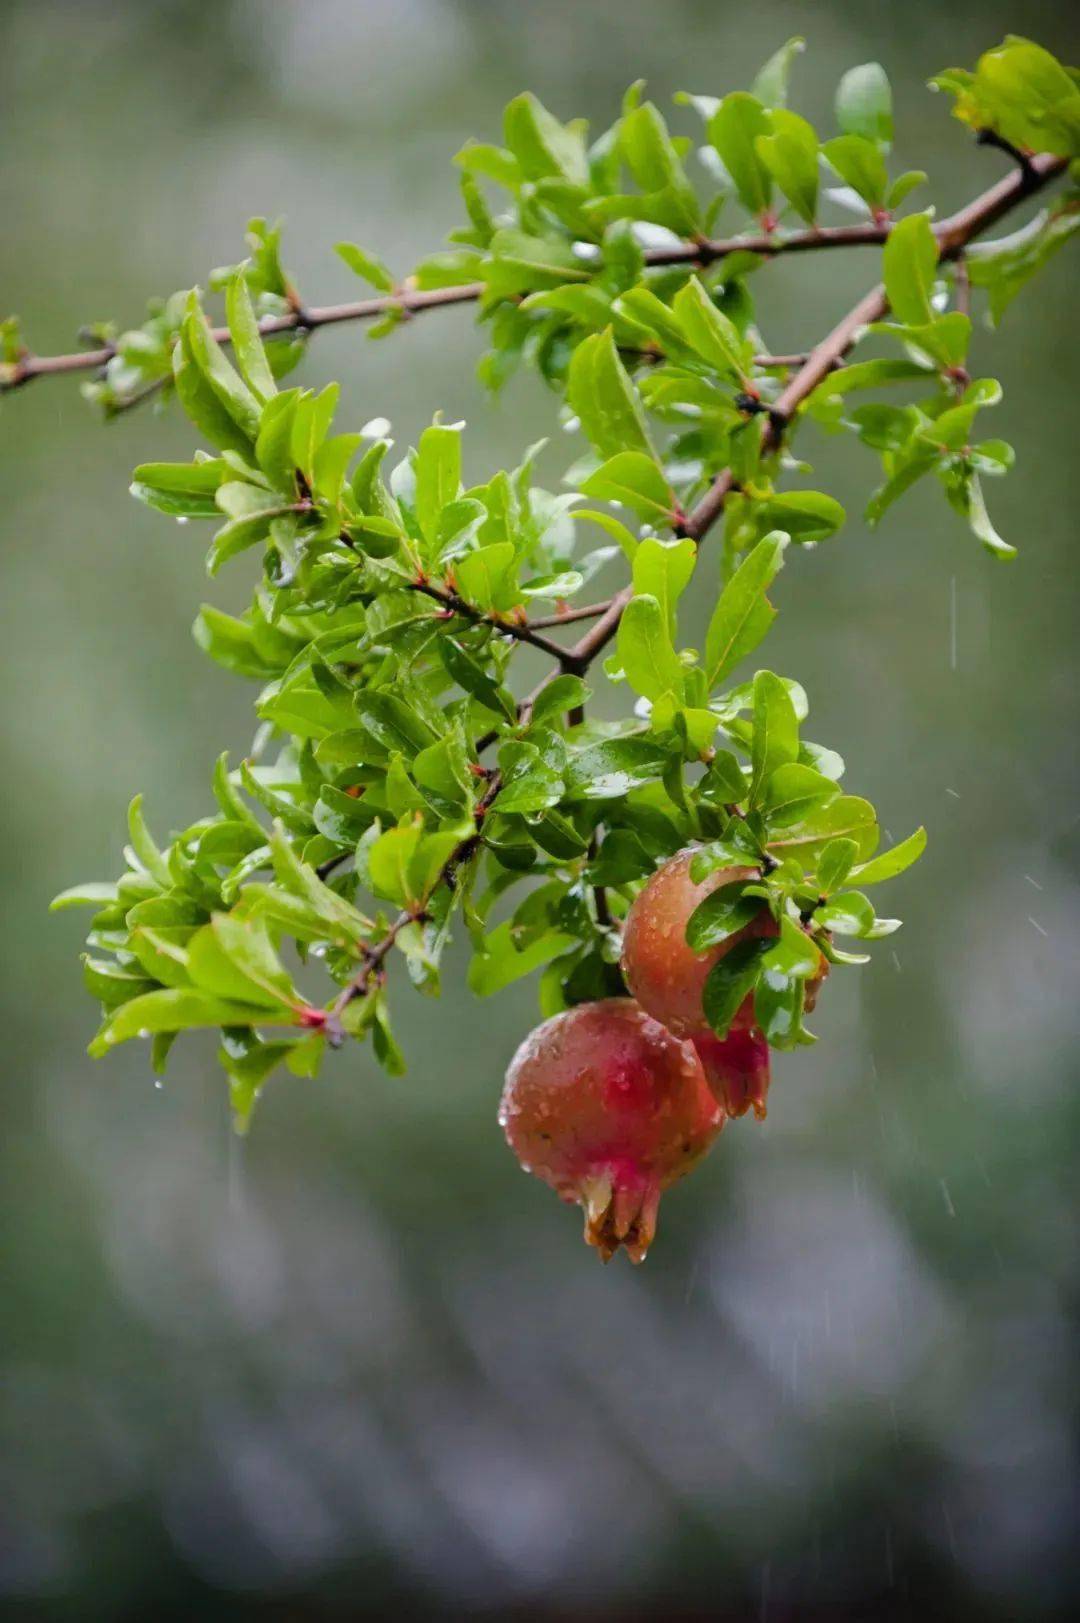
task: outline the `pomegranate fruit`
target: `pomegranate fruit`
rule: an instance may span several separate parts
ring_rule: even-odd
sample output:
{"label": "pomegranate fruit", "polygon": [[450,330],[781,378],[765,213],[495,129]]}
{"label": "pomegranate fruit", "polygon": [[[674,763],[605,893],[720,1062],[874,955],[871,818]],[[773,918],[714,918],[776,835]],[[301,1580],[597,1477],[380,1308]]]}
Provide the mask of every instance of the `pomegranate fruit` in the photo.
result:
{"label": "pomegranate fruit", "polygon": [[648,1013],[679,1037],[690,1038],[709,1031],[702,1007],[703,986],[711,970],[736,944],[753,936],[777,934],[777,926],[763,902],[760,915],[718,945],[697,954],[686,943],[685,932],[690,915],[705,898],[721,886],[757,877],[757,871],[748,867],[719,869],[697,884],[690,877],[690,865],[695,852],[689,848],[675,855],[653,874],[634,901],[628,913],[623,934],[622,969],[632,995]]}
{"label": "pomegranate fruit", "polygon": [[629,999],[615,998],[579,1005],[544,1022],[523,1041],[508,1068],[498,1116],[511,1148],[524,1168],[550,1184],[565,1201],[579,1203],[585,1210],[585,1238],[607,1262],[621,1244],[635,1263],[642,1262],[654,1237],[660,1193],[697,1164],[722,1128],[725,1112],[708,1084],[697,1053]]}

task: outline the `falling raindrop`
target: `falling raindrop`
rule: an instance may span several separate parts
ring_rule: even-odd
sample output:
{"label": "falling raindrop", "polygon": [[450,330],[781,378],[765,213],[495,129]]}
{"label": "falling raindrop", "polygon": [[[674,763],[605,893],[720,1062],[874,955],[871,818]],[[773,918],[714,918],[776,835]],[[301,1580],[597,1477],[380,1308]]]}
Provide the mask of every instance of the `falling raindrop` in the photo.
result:
{"label": "falling raindrop", "polygon": [[229,1209],[235,1215],[241,1211],[243,1202],[244,1167],[244,1140],[239,1132],[234,1130],[232,1124],[227,1121],[227,1184]]}

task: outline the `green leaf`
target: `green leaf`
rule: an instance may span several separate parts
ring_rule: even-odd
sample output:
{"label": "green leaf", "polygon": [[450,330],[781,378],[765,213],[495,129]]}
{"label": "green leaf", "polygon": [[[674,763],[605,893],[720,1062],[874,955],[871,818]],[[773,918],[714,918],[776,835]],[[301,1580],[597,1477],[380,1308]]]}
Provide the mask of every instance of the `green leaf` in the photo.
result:
{"label": "green leaf", "polygon": [[832,420],[833,415],[840,415],[837,403],[844,396],[854,391],[886,385],[896,382],[927,378],[927,367],[908,359],[881,358],[873,361],[852,363],[830,373],[814,390],[807,400],[806,409],[814,416]]}
{"label": "green leaf", "polygon": [[635,181],[646,193],[663,195],[670,204],[664,223],[681,235],[693,235],[697,228],[699,211],[695,194],[686,177],[683,165],[660,111],[651,103],[645,103],[623,117],[619,138],[622,151]]}
{"label": "green leaf", "polygon": [[466,601],[484,611],[496,610],[503,611],[512,607],[521,599],[516,577],[516,550],[512,542],[495,542],[462,555],[455,560],[454,567],[457,584],[461,595]]}
{"label": "green leaf", "polygon": [[316,457],[329,432],[340,392],[338,383],[330,383],[318,395],[304,394],[298,400],[293,421],[292,440],[292,453],[296,464],[302,471],[309,485],[314,485]]}
{"label": "green leaf", "polygon": [[785,532],[794,544],[824,541],[839,530],[846,518],[844,508],[836,499],[822,492],[800,490],[775,494],[753,505],[754,515],[760,525]]}
{"label": "green leaf", "polygon": [[887,145],[893,138],[892,98],[890,84],[883,68],[878,63],[868,63],[850,69],[843,76],[836,92],[835,107],[837,121],[844,133]]}
{"label": "green leaf", "polygon": [[886,292],[891,309],[900,321],[913,325],[929,324],[933,319],[931,295],[938,265],[938,247],[927,214],[917,214],[902,219],[893,226],[885,243],[883,255],[883,270]]}
{"label": "green leaf", "polygon": [[262,405],[227,359],[223,350],[211,331],[196,293],[190,295],[183,328],[188,350],[210,388],[222,406],[250,442],[258,434]]}
{"label": "green leaf", "polygon": [[770,116],[755,97],[746,93],[736,92],[726,96],[708,121],[708,136],[732,180],[744,207],[756,217],[767,210],[771,199],[771,182],[769,174],[756,149],[757,137],[770,134]]}
{"label": "green leaf", "polygon": [[805,48],[805,39],[798,35],[789,40],[772,55],[759,71],[751,86],[751,94],[765,107],[774,109],[786,106],[789,76],[795,59]]}
{"label": "green leaf", "polygon": [[539,968],[577,943],[576,936],[555,931],[551,931],[532,940],[519,951],[515,941],[515,934],[511,921],[506,921],[485,937],[482,950],[475,955],[469,967],[468,984],[473,994],[483,997],[490,996]]}
{"label": "green leaf", "polygon": [[823,155],[839,176],[874,210],[884,208],[889,176],[879,145],[859,135],[844,135],[825,142],[822,148]]}
{"label": "green leaf", "polygon": [[[517,160],[522,174],[527,180],[539,180],[548,177],[559,177],[581,187],[588,183],[588,166],[581,129],[561,124],[532,93],[523,93],[507,104],[504,115],[504,137],[506,145]],[[465,148],[460,158],[470,157],[474,167],[478,148]],[[506,184],[508,174],[504,166],[501,177]]]}
{"label": "green leaf", "polygon": [[253,308],[246,278],[241,267],[228,282],[226,299],[227,321],[238,366],[243,378],[260,403],[264,403],[277,393],[277,386],[267,358],[265,349]]}
{"label": "green leaf", "polygon": [[469,769],[469,758],[460,724],[454,730],[416,755],[412,765],[412,775],[419,787],[431,790],[443,800],[457,807],[471,805],[473,779]]}
{"label": "green leaf", "polygon": [[193,353],[189,331],[189,323],[184,322],[172,353],[174,385],[182,407],[188,417],[212,445],[222,450],[229,449],[248,457],[251,449],[251,438],[237,423],[208,382]]}
{"label": "green leaf", "polygon": [[707,1023],[718,1037],[725,1037],[745,998],[752,992],[760,971],[762,958],[770,943],[768,938],[753,937],[737,943],[711,969],[703,987],[703,1010]]}
{"label": "green leaf", "polygon": [[224,1033],[218,1057],[230,1081],[230,1100],[235,1131],[242,1136],[247,1132],[254,1107],[260,1095],[263,1084],[275,1068],[295,1052],[297,1045],[293,1040],[262,1041],[255,1032],[244,1029],[230,1029]]}
{"label": "green leaf", "polygon": [[674,298],[672,309],[689,346],[722,375],[741,382],[746,378],[746,345],[734,323],[717,307],[697,277],[693,275]]}
{"label": "green leaf", "polygon": [[521,168],[513,153],[505,149],[486,143],[470,142],[455,155],[454,162],[469,173],[481,175],[510,191],[517,191],[522,179]]}
{"label": "green leaf", "polygon": [[82,957],[83,981],[86,990],[109,1011],[139,996],[156,989],[155,983],[136,971],[122,969],[115,961],[95,959],[85,953]]}
{"label": "green leaf", "polygon": [[756,148],[758,155],[780,189],[803,220],[812,225],[816,217],[818,190],[818,139],[813,127],[797,114],[780,108],[772,112],[772,134],[757,137]]}
{"label": "green leaf", "polygon": [[506,688],[497,683],[467,651],[451,637],[439,637],[438,642],[438,653],[448,673],[464,690],[497,715],[513,723],[517,718],[516,702]]}
{"label": "green leaf", "polygon": [[769,1045],[782,1051],[792,1049],[813,1040],[802,1024],[805,1001],[805,981],[776,970],[769,973],[764,968],[754,988],[754,1013],[755,1021]]}
{"label": "green leaf", "polygon": [[572,798],[600,800],[622,798],[632,790],[660,779],[670,759],[669,752],[651,740],[637,736],[605,740],[588,746],[570,756],[566,773],[567,793]]}
{"label": "green leaf", "polygon": [[550,722],[552,718],[584,705],[591,695],[591,691],[580,677],[567,674],[560,674],[545,685],[534,700],[529,723],[534,726]]}
{"label": "green leaf", "polygon": [[746,879],[739,879],[716,888],[693,910],[686,924],[685,937],[686,943],[694,953],[703,953],[724,941],[751,922],[762,911],[763,903],[760,896],[744,894]]}
{"label": "green leaf", "polygon": [[779,936],[769,947],[762,961],[762,980],[775,983],[779,978],[792,979],[810,979],[821,969],[821,954],[805,930],[788,915],[781,917]]}
{"label": "green leaf", "polygon": [[1042,210],[1032,221],[1010,236],[997,242],[971,245],[965,256],[972,285],[985,288],[988,293],[991,319],[994,325],[999,323],[1007,307],[1021,290],[1080,227],[1080,210],[1075,199],[1065,201],[1051,210]]}
{"label": "green leaf", "polygon": [[[220,950],[259,997],[249,997],[251,1002],[268,999],[273,1003],[296,1006],[301,1001],[287,971],[277,955],[265,920],[257,917],[239,917],[233,914],[218,913],[213,915],[209,928]],[[193,978],[199,980],[195,964],[197,950],[195,937],[189,947]]]}
{"label": "green leaf", "polygon": [[565,784],[559,771],[543,758],[539,749],[527,742],[512,741],[503,746],[498,756],[502,780],[497,802],[499,813],[518,813],[532,815],[557,805],[565,792]]}
{"label": "green leaf", "polygon": [[300,392],[294,388],[269,399],[263,409],[255,450],[257,463],[276,489],[283,492],[292,500],[296,495],[296,476],[294,459],[292,453],[292,433]]}
{"label": "green leaf", "polygon": [[607,458],[624,451],[637,451],[655,461],[638,395],[619,357],[612,330],[591,335],[578,346],[571,361],[567,389],[567,399],[579,418],[586,437],[601,456]]}
{"label": "green leaf", "polygon": [[705,672],[710,690],[761,642],[775,617],[775,611],[764,595],[782,565],[787,536],[777,530],[760,541],[740,565],[719,598],[707,631],[705,649]]}
{"label": "green leaf", "polygon": [[370,921],[355,907],[322,881],[311,866],[300,860],[280,823],[276,823],[270,841],[275,873],[280,885],[301,899],[323,924],[326,940],[348,942],[361,946],[365,945],[372,926]]}
{"label": "green leaf", "polygon": [[620,503],[629,507],[642,519],[653,524],[670,521],[676,502],[675,497],[662,472],[653,458],[638,451],[625,451],[612,456],[579,485],[582,493],[600,500]]}
{"label": "green leaf", "polygon": [[870,858],[877,843],[878,831],[875,810],[869,802],[859,797],[843,795],[830,803],[813,807],[804,821],[786,828],[768,837],[768,850],[781,858],[791,854],[811,862],[831,840],[842,836],[855,841],[860,859]]}
{"label": "green leaf", "polygon": [[817,862],[816,883],[820,894],[827,896],[839,888],[844,882],[858,856],[858,847],[855,841],[847,838],[837,838],[829,841],[822,850]]}
{"label": "green leaf", "polygon": [[988,512],[978,476],[972,472],[961,488],[961,502],[972,531],[989,552],[1003,559],[1013,559],[1017,554],[1017,549],[1003,539],[996,530]]}
{"label": "green leaf", "polygon": [[89,906],[100,909],[117,900],[117,885],[112,882],[86,882],[66,889],[53,898],[49,905],[49,910],[54,913],[79,906]]}
{"label": "green leaf", "polygon": [[382,293],[389,294],[394,291],[394,279],[388,268],[378,259],[351,242],[344,241],[335,244],[335,251],[343,261],[353,272]]}
{"label": "green leaf", "polygon": [[766,781],[762,805],[770,831],[803,822],[814,808],[836,799],[840,791],[835,782],[809,766],[797,761],[791,761],[777,767]]}
{"label": "green leaf", "polygon": [[259,648],[253,627],[246,622],[235,618],[207,604],[201,607],[192,628],[195,642],[207,655],[224,668],[246,677],[265,680],[275,674],[278,668],[268,662]]}
{"label": "green leaf", "polygon": [[674,649],[664,611],[654,596],[646,594],[633,597],[627,605],[619,625],[617,645],[619,657],[628,679],[635,692],[654,701],[669,691],[681,697],[685,689],[684,669]]}
{"label": "green leaf", "polygon": [[575,522],[585,521],[596,524],[605,530],[621,549],[628,560],[632,561],[639,544],[637,537],[620,521],[609,514],[591,510],[577,509],[573,515]]}
{"label": "green leaf", "polygon": [[220,514],[214,496],[221,482],[230,476],[227,464],[220,457],[189,463],[144,463],[135,468],[130,493],[148,505],[168,515],[191,518],[216,518]]}
{"label": "green leaf", "polygon": [[389,751],[402,753],[408,760],[435,741],[435,733],[406,701],[384,690],[367,689],[356,693],[354,701],[355,709],[361,723],[376,741]]}
{"label": "green leaf", "polygon": [[434,424],[424,430],[420,437],[416,461],[416,515],[425,538],[433,543],[438,533],[438,522],[442,510],[457,498],[461,483],[461,434],[459,429]]}
{"label": "green leaf", "polygon": [[888,851],[852,870],[852,877],[857,879],[861,886],[879,883],[897,876],[919,859],[926,847],[927,839],[925,829],[920,826],[914,833]]}
{"label": "green leaf", "polygon": [[921,185],[925,184],[929,177],[924,170],[908,170],[896,177],[889,186],[885,200],[887,209],[891,212],[897,211],[910,194]]}
{"label": "green leaf", "polygon": [[743,772],[736,757],[728,750],[721,749],[716,751],[700,784],[700,792],[707,798],[721,805],[736,804],[744,799],[747,786]]}
{"label": "green leaf", "polygon": [[137,795],[130,803],[128,811],[128,823],[130,839],[136,855],[144,867],[161,886],[167,889],[171,887],[171,877],[167,862],[151,836],[142,814],[143,795]]}
{"label": "green leaf", "polygon": [[785,683],[770,670],[756,672],[753,684],[753,693],[750,801],[752,805],[760,804],[766,784],[778,767],[797,760],[799,745],[797,716]]}
{"label": "green leaf", "polygon": [[867,936],[873,928],[875,920],[873,907],[866,897],[855,891],[837,893],[829,901],[817,908],[813,916],[815,924],[836,934],[863,937]]}
{"label": "green leaf", "polygon": [[687,538],[667,543],[651,537],[642,541],[633,560],[633,584],[636,595],[653,595],[657,600],[670,633],[674,636],[676,606],[690,579],[694,569],[697,549],[693,541]]}
{"label": "green leaf", "polygon": [[243,1026],[269,1023],[294,1024],[291,1012],[276,1013],[265,1008],[220,998],[193,989],[169,988],[148,993],[124,1004],[106,1021],[93,1040],[88,1050],[92,1057],[101,1058],[120,1043],[145,1034],[218,1026]]}

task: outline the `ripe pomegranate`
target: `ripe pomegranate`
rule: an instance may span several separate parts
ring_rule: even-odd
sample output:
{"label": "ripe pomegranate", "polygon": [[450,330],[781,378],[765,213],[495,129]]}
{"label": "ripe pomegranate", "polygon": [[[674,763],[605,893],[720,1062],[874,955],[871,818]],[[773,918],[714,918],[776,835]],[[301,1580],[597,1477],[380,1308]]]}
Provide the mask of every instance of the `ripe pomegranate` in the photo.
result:
{"label": "ripe pomegranate", "polygon": [[652,875],[629,909],[623,935],[622,968],[630,991],[644,1009],[679,1037],[689,1038],[708,1031],[702,1008],[702,993],[710,970],[738,943],[753,936],[777,934],[777,926],[763,903],[759,916],[726,940],[703,953],[694,953],[685,941],[686,923],[698,905],[719,886],[758,877],[756,870],[746,867],[719,869],[697,885],[690,879],[690,864],[695,852],[686,849],[669,860]]}
{"label": "ripe pomegranate", "polygon": [[585,1209],[585,1237],[606,1263],[622,1244],[635,1264],[643,1260],[654,1237],[660,1193],[697,1164],[723,1126],[724,1110],[709,1087],[694,1046],[680,1040],[629,999],[615,998],[579,1005],[544,1022],[524,1040],[508,1068],[498,1118],[521,1165],[551,1185],[565,1201],[578,1203]]}

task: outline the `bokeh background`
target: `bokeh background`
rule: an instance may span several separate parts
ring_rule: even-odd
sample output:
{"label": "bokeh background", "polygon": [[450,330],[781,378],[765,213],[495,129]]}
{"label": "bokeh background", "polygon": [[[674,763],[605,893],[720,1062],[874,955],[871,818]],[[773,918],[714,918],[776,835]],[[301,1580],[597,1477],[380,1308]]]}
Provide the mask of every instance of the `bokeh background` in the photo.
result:
{"label": "bokeh background", "polygon": [[[907,923],[860,974],[832,978],[814,1051],[779,1060],[768,1123],[735,1126],[697,1176],[666,1200],[659,1242],[645,1270],[598,1269],[571,1215],[515,1167],[493,1119],[503,1066],[536,1013],[530,984],[477,1007],[452,969],[442,1004],[397,993],[411,1073],[388,1081],[364,1049],[340,1055],[317,1084],[273,1081],[245,1144],[232,1138],[210,1040],[184,1040],[159,1091],[136,1044],[100,1067],[83,1054],[95,1017],[79,981],[80,915],[46,915],[57,888],[115,872],[127,798],[139,787],[160,830],[204,813],[212,758],[248,744],[250,691],[203,660],[188,631],[198,601],[241,602],[244,569],[207,588],[201,532],[177,530],[127,497],[133,463],[191,451],[182,422],[138,412],[104,428],[67,381],[42,382],[3,403],[0,425],[4,922],[0,1462],[0,1603],[4,1616],[57,1619],[389,1616],[816,1618],[1052,1616],[1076,1604],[1077,1007],[1077,513],[1075,259],[1065,252],[974,353],[1007,387],[994,429],[1018,444],[1018,471],[990,493],[1001,530],[1023,550],[1011,568],[988,560],[931,488],[912,494],[873,536],[857,517],[875,473],[867,451],[831,442],[799,443],[853,515],[839,538],[786,570],[770,662],[805,681],[819,736],[840,748],[896,838],[927,822],[929,855],[889,896]],[[1074,7],[993,0],[723,4],[715,0],[212,0],[29,0],[0,7],[0,314],[18,310],[37,349],[67,349],[82,320],[137,320],[144,302],[238,257],[248,214],[287,215],[287,262],[314,303],[356,287],[330,247],[351,236],[404,270],[457,221],[451,154],[466,137],[493,138],[507,98],[529,86],[561,113],[610,121],[626,82],[645,74],[653,95],[738,88],[790,33],[809,35],[794,102],[827,128],[833,85],[846,66],[880,58],[896,87],[900,166],[926,167],[949,208],[1001,173],[1001,157],[971,146],[923,81],[1018,30],[1077,60]],[[448,312],[375,345],[353,328],[317,336],[301,376],[344,379],[343,421],[387,415],[404,445],[438,405],[469,422],[472,475],[503,465],[550,426],[551,399],[527,379],[492,406],[473,379],[479,341],[466,314]],[[802,348],[875,276],[872,254],[777,263],[756,283],[770,346]],[[543,465],[554,482],[568,453],[559,443]]]}

